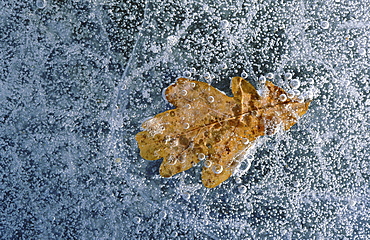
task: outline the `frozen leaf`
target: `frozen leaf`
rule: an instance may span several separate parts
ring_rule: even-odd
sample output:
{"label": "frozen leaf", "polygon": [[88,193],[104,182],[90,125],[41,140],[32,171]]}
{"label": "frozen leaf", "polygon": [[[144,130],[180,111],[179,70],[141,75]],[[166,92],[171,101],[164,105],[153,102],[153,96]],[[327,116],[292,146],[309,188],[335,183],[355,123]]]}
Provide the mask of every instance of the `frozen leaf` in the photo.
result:
{"label": "frozen leaf", "polygon": [[287,130],[297,122],[298,118],[307,111],[310,101],[305,102],[295,97],[289,98],[284,90],[268,81],[267,80],[260,96],[252,84],[240,77],[233,77],[231,86],[233,97],[229,97],[207,83],[181,78],[174,84],[168,87],[165,92],[167,100],[177,108],[159,114],[144,122],[142,126],[145,130],[136,134],[136,139],[139,145],[141,156],[148,160],[164,159],[160,167],[160,174],[164,177],[169,177],[193,167],[199,161],[204,160],[202,175],[202,181],[205,187],[213,188],[229,178],[242,159],[245,152],[259,136],[270,135],[276,132],[280,128]]}

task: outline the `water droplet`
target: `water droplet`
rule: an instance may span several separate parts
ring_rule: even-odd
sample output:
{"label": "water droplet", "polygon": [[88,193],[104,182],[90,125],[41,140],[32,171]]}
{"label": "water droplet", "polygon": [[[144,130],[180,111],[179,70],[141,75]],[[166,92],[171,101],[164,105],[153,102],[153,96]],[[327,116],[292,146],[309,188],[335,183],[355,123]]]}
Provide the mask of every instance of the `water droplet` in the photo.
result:
{"label": "water droplet", "polygon": [[205,162],[204,160],[204,167],[208,168],[212,166],[212,162],[210,160],[206,160]]}
{"label": "water droplet", "polygon": [[296,89],[298,89],[300,86],[300,80],[296,79],[292,79],[290,82],[290,84],[291,88]]}
{"label": "water droplet", "polygon": [[279,100],[282,102],[284,102],[288,99],[287,98],[286,94],[282,94],[279,96]]}
{"label": "water droplet", "polygon": [[186,104],[185,107],[185,108],[190,109],[191,109],[191,105],[190,104]]}
{"label": "water droplet", "polygon": [[208,99],[208,100],[210,103],[214,102],[214,97],[213,96],[209,96]]}
{"label": "water droplet", "polygon": [[249,76],[248,75],[244,70],[241,74],[241,77],[245,79]]}
{"label": "water droplet", "polygon": [[192,88],[195,88],[196,87],[196,83],[194,82],[191,83]]}
{"label": "water droplet", "polygon": [[187,95],[187,91],[186,90],[182,90],[181,93],[181,95],[186,96]]}
{"label": "water droplet", "polygon": [[198,159],[202,161],[203,160],[204,160],[206,156],[204,155],[206,154],[200,153],[198,155]]}
{"label": "water droplet", "polygon": [[295,96],[299,96],[300,95],[300,91],[296,89],[294,89],[293,92]]}
{"label": "water droplet", "polygon": [[292,73],[285,73],[284,77],[286,77],[284,78],[288,80],[292,79],[293,76]]}
{"label": "water droplet", "polygon": [[274,78],[274,74],[272,73],[268,73],[266,77],[269,79],[273,79]]}
{"label": "water droplet", "polygon": [[327,29],[331,26],[330,25],[328,21],[322,21],[320,24],[320,25],[323,29]]}
{"label": "water droplet", "polygon": [[235,183],[240,184],[242,183],[242,179],[240,177],[236,177],[238,178],[235,178]]}
{"label": "water droplet", "polygon": [[212,168],[212,170],[215,174],[219,174],[222,173],[223,169],[224,168],[220,165],[219,164],[215,164]]}
{"label": "water droplet", "polygon": [[189,129],[190,126],[189,123],[185,123],[184,125],[184,129]]}
{"label": "water droplet", "polygon": [[347,46],[350,47],[354,47],[355,44],[354,41],[350,40],[349,42],[348,40]]}
{"label": "water droplet", "polygon": [[246,193],[247,191],[247,187],[244,185],[240,185],[238,188],[239,193],[242,194]]}

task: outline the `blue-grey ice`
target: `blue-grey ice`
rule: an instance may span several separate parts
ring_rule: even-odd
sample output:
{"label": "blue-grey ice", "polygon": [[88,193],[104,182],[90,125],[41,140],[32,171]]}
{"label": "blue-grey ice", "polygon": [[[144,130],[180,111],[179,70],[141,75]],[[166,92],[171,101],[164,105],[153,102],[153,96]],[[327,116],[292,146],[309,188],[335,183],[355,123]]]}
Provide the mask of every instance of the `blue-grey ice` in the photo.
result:
{"label": "blue-grey ice", "polygon": [[[370,0],[301,1],[252,1],[190,0],[177,1],[163,0],[41,0],[25,1],[7,0],[0,3],[0,239],[368,239],[370,235],[370,41]],[[160,178],[158,171],[160,161],[147,161],[141,158],[134,138],[144,120],[172,107],[162,97],[162,90],[180,77],[188,77],[209,83],[228,94],[231,77],[241,75],[258,87],[260,79],[267,79],[287,90],[290,94],[313,98],[309,111],[293,128],[286,132],[262,138],[232,178],[215,189],[205,189],[200,182],[199,166],[170,178]]]}

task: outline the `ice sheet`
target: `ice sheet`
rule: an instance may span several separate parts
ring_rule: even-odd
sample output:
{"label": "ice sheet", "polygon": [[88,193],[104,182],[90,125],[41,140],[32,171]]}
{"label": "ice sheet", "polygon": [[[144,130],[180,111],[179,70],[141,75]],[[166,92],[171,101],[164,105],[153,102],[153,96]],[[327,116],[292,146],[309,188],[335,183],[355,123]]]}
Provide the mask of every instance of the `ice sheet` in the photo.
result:
{"label": "ice sheet", "polygon": [[[370,33],[369,1],[128,1],[80,0],[58,1],[54,0],[16,1],[10,0],[0,2],[0,110],[0,203],[0,235],[2,239],[365,239],[370,235],[369,168],[370,131],[369,127],[370,101],[369,73]],[[200,183],[199,166],[168,179],[160,177],[158,171],[160,160],[150,162],[140,158],[134,137],[144,120],[171,107],[162,97],[162,90],[181,76],[208,82],[228,94],[230,77],[242,75],[256,85],[262,75],[286,89],[297,88],[305,96],[312,95],[314,99],[307,114],[289,132],[262,138],[234,176],[217,188],[205,189]]]}

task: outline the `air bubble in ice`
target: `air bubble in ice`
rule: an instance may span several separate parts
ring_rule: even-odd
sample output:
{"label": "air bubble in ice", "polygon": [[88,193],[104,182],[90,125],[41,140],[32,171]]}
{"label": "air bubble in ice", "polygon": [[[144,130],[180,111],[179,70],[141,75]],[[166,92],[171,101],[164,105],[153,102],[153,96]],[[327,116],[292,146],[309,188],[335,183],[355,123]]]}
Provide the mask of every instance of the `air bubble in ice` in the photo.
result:
{"label": "air bubble in ice", "polygon": [[284,77],[286,77],[284,78],[288,80],[292,79],[292,75],[293,77],[292,73],[288,73],[290,72],[286,73],[285,73]]}
{"label": "air bubble in ice", "polygon": [[295,96],[299,96],[301,92],[297,89],[294,89],[293,92]]}
{"label": "air bubble in ice", "polygon": [[136,224],[140,224],[141,220],[141,218],[137,216],[133,218],[133,222]]}
{"label": "air bubble in ice", "polygon": [[354,41],[350,40],[349,42],[348,40],[347,46],[350,47],[354,47],[355,44]]}
{"label": "air bubble in ice", "polygon": [[162,211],[159,213],[159,217],[162,219],[164,219],[167,215],[166,211]]}
{"label": "air bubble in ice", "polygon": [[185,71],[184,74],[185,79],[186,78],[190,78],[192,75],[193,74],[189,71]]}
{"label": "air bubble in ice", "polygon": [[171,36],[167,37],[167,44],[170,46],[174,46],[178,41],[178,37],[176,36]]}
{"label": "air bubble in ice", "polygon": [[224,20],[222,20],[220,25],[221,25],[222,28],[228,28],[230,24],[229,25],[229,20],[228,22],[225,18]]}
{"label": "air bubble in ice", "polygon": [[221,63],[220,66],[220,68],[224,70],[228,68],[227,64],[225,63]]}
{"label": "air bubble in ice", "polygon": [[314,84],[315,82],[313,78],[307,78],[306,81],[308,84]]}
{"label": "air bubble in ice", "polygon": [[191,109],[191,105],[190,104],[186,104],[185,107],[185,108],[190,109]]}
{"label": "air bubble in ice", "polygon": [[207,72],[205,73],[204,73],[203,77],[206,79],[210,79],[211,78],[211,74]]}
{"label": "air bubble in ice", "polygon": [[294,89],[298,89],[300,86],[300,80],[296,79],[292,79],[290,82],[290,87]]}
{"label": "air bubble in ice", "polygon": [[245,79],[246,77],[247,79],[248,75],[244,70],[241,74],[241,77]]}
{"label": "air bubble in ice", "polygon": [[303,103],[305,99],[301,94],[299,97],[298,95],[298,99],[297,97],[299,103]]}
{"label": "air bubble in ice", "polygon": [[210,160],[206,160],[204,163],[204,167],[208,168],[212,166],[212,162]]}
{"label": "air bubble in ice", "polygon": [[274,74],[273,73],[269,73],[265,76],[269,79],[273,79],[274,78]]}
{"label": "air bubble in ice", "polygon": [[353,200],[353,199],[348,202],[349,209],[354,210],[356,209],[356,204],[357,204],[356,200]]}
{"label": "air bubble in ice", "polygon": [[366,55],[366,49],[365,48],[361,48],[359,49],[358,50],[358,54],[362,56]]}
{"label": "air bubble in ice", "polygon": [[189,123],[184,123],[184,129],[189,129],[190,126]]}
{"label": "air bubble in ice", "polygon": [[47,3],[46,0],[37,0],[36,3],[37,8],[41,9],[45,8]]}
{"label": "air bubble in ice", "polygon": [[238,188],[239,193],[242,194],[246,193],[247,191],[247,187],[244,185],[240,185]]}
{"label": "air bubble in ice", "polygon": [[212,170],[215,174],[219,174],[222,173],[223,169],[224,168],[220,165],[219,164],[215,164],[212,168]]}
{"label": "air bubble in ice", "polygon": [[310,90],[306,90],[302,95],[305,97],[303,98],[309,99],[313,99],[314,96],[312,91]]}
{"label": "air bubble in ice", "polygon": [[330,25],[328,21],[322,21],[320,24],[320,25],[322,28],[323,29],[327,29],[331,26]]}
{"label": "air bubble in ice", "polygon": [[181,196],[184,200],[189,201],[190,200],[191,194],[188,192],[183,192],[181,195]]}
{"label": "air bubble in ice", "polygon": [[287,90],[287,97],[289,98],[293,98],[294,96],[294,91],[293,90],[289,90],[288,92]]}
{"label": "air bubble in ice", "polygon": [[258,80],[260,82],[258,83],[264,84],[266,81],[266,77],[264,76],[260,76]]}
{"label": "air bubble in ice", "polygon": [[236,177],[238,178],[235,178],[235,183],[240,184],[242,183],[242,179],[240,177]]}

